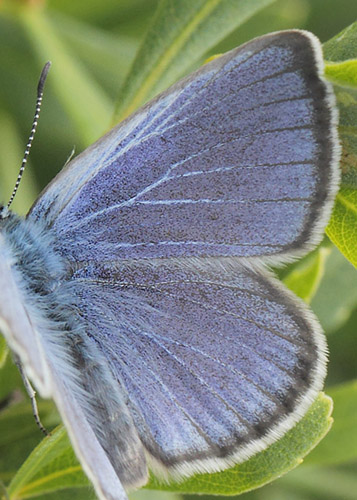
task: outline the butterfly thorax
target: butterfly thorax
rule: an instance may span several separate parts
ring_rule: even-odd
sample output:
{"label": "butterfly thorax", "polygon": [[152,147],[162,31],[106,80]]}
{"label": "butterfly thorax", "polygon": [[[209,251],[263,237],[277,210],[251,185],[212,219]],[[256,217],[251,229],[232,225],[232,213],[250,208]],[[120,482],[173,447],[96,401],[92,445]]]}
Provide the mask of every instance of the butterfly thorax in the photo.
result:
{"label": "butterfly thorax", "polygon": [[1,247],[1,253],[9,256],[11,267],[15,273],[21,273],[21,282],[30,290],[40,295],[46,295],[52,292],[58,283],[64,279],[67,273],[65,262],[55,252],[50,232],[39,223],[30,221],[8,210],[6,206],[0,209],[0,221]]}
{"label": "butterfly thorax", "polygon": [[10,212],[7,206],[5,205],[0,205],[0,221],[6,218],[7,218],[10,213]]}
{"label": "butterfly thorax", "polygon": [[[5,217],[0,218],[0,253],[6,262],[28,315],[31,319],[33,330],[37,332],[48,360],[56,360],[57,375],[65,380],[66,388],[76,395],[76,399],[88,414],[94,432],[105,450],[111,457],[124,484],[144,484],[147,480],[147,469],[143,450],[122,395],[114,391],[120,382],[114,379],[110,369],[106,366],[105,359],[92,340],[93,325],[82,319],[80,297],[84,291],[82,282],[73,278],[66,262],[55,250],[56,241],[48,227],[9,212]],[[47,392],[42,390],[41,395],[52,396],[51,386]],[[0,320],[4,311],[0,301]],[[109,402],[107,402],[108,393],[112,394]],[[23,332],[24,337],[32,332]],[[91,415],[96,415],[95,419],[91,421]],[[31,377],[37,381],[40,377]],[[127,452],[122,454],[123,448]]]}

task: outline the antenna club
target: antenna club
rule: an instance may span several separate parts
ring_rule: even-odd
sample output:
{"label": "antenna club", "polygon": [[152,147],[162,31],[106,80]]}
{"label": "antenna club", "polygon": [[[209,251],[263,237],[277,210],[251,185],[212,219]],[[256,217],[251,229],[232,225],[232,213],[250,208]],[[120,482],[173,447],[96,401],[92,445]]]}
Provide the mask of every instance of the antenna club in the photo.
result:
{"label": "antenna club", "polygon": [[49,71],[52,63],[49,60],[44,66],[41,73],[37,89],[38,96],[40,96],[43,92],[44,85]]}

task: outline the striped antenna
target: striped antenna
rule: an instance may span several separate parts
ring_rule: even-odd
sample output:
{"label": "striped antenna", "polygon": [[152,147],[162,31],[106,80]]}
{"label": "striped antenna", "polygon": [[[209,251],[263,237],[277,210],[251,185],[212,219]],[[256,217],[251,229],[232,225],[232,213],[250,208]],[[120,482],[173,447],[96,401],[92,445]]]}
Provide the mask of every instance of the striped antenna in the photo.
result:
{"label": "striped antenna", "polygon": [[26,166],[27,160],[32,144],[36,130],[41,107],[42,100],[44,87],[45,83],[51,64],[50,62],[47,62],[42,70],[37,89],[37,96],[35,113],[30,134],[29,138],[24,155],[19,173],[16,181],[15,186],[7,206],[8,209],[12,203],[18,189],[24,171]]}

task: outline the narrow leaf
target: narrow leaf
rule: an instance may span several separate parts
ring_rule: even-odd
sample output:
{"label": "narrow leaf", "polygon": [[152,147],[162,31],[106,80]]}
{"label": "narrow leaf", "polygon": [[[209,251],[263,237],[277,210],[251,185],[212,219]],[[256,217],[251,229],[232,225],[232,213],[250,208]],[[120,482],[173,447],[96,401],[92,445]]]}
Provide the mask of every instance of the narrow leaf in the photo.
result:
{"label": "narrow leaf", "polygon": [[102,89],[80,63],[75,60],[65,47],[56,33],[55,24],[51,22],[45,10],[39,5],[32,4],[24,6],[20,11],[19,19],[27,33],[41,66],[49,59],[52,63],[51,72],[47,82],[52,86],[66,111],[76,125],[79,135],[82,139],[82,145],[85,146],[91,143],[107,130],[109,125],[112,108],[111,102]]}
{"label": "narrow leaf", "polygon": [[118,98],[118,107],[115,114],[114,123],[128,116],[141,105],[162,90],[166,88],[186,72],[220,41],[259,10],[270,4],[274,0],[183,0],[179,2],[175,0],[161,0],[152,25],[145,38],[126,81]]}
{"label": "narrow leaf", "polygon": [[[12,402],[10,398],[10,404],[0,411],[0,480],[5,483],[9,483],[23,462],[25,457],[29,455],[36,445],[42,440],[43,436],[35,422],[29,400],[24,396],[22,402],[16,403],[14,401],[22,396],[18,393],[13,393]],[[42,422],[47,428],[51,428],[53,424],[58,423],[58,416],[54,409],[54,404],[50,401],[40,401],[38,403],[39,412]]]}
{"label": "narrow leaf", "polygon": [[[20,168],[25,146],[25,142],[20,137],[15,124],[10,116],[4,112],[0,112],[0,149],[1,153],[0,158],[1,183],[0,190],[0,196],[2,201],[9,199],[15,184],[16,179]],[[24,182],[21,183],[19,189],[19,196],[15,197],[12,207],[15,211],[21,214],[25,214],[30,207],[38,191],[33,178],[33,173],[29,163],[24,174]]]}
{"label": "narrow leaf", "polygon": [[14,477],[8,489],[8,494],[10,499],[25,499],[66,488],[87,486],[89,483],[76,458],[64,427],[60,426],[51,435],[43,439],[40,444],[36,447]]}
{"label": "narrow leaf", "polygon": [[51,14],[51,21],[55,27],[56,32],[71,50],[72,54],[88,66],[100,83],[104,82],[106,87],[109,87],[116,96],[118,87],[122,84],[136,53],[138,46],[138,41],[132,37],[124,36],[119,33],[113,34],[96,26],[86,24],[69,16],[56,14],[56,15]]}
{"label": "narrow leaf", "polygon": [[[220,494],[230,495],[244,492],[262,485],[287,472],[301,463],[303,457],[319,442],[329,429],[331,422],[330,415],[332,404],[330,398],[321,394],[311,407],[303,419],[290,431],[283,438],[249,460],[226,471],[219,473],[198,475],[181,483],[164,484],[152,477],[146,488],[180,492]],[[10,499],[29,498],[54,491],[60,488],[82,487],[89,484],[77,461],[64,428],[60,427],[50,436],[44,439],[30,455],[18,472],[11,483],[8,491]]]}

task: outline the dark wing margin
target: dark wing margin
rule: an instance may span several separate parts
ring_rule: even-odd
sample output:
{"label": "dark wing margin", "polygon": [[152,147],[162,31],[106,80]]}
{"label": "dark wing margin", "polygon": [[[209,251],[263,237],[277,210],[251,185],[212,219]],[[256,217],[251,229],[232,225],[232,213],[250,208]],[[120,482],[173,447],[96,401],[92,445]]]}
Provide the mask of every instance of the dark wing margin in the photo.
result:
{"label": "dark wing margin", "polygon": [[193,256],[243,256],[258,257],[268,262],[280,262],[302,254],[320,241],[323,229],[328,220],[339,181],[338,164],[337,116],[333,94],[328,83],[322,79],[323,62],[320,44],[311,33],[293,30],[267,35],[252,41],[210,62],[160,95],[101,139],[68,165],[40,197],[29,214],[32,219],[46,216],[47,222],[58,235],[59,250],[75,260],[114,260],[122,258],[147,258]]}
{"label": "dark wing margin", "polygon": [[126,395],[128,406],[139,436],[150,457],[151,465],[157,471],[167,471],[175,476],[184,476],[199,472],[220,470],[248,458],[278,439],[302,417],[321,389],[325,375],[326,347],[320,326],[308,308],[265,270],[247,269],[231,259],[224,259],[220,262],[210,259],[170,260],[123,262],[119,265],[78,268],[74,276],[73,289],[89,336],[94,338],[97,346]]}
{"label": "dark wing margin", "polygon": [[[45,221],[45,229],[51,229],[58,250],[72,265],[73,275],[59,284],[64,297],[75,297],[75,305],[66,324],[72,334],[49,339],[51,330],[42,330],[46,351],[32,350],[31,359],[39,358],[52,378],[43,388],[50,390],[63,416],[80,459],[102,498],[127,498],[120,482],[129,487],[144,484],[147,479],[146,452],[154,468],[178,476],[223,469],[245,460],[278,439],[302,417],[323,385],[327,350],[319,324],[307,307],[261,267],[261,263],[278,263],[302,254],[320,241],[339,184],[338,163],[340,150],[337,138],[337,114],[331,88],[323,79],[323,60],[319,41],[307,32],[294,30],[267,35],[248,43],[211,62],[167,90],[97,142],[67,166],[38,198],[27,219]],[[31,366],[40,383],[47,371]],[[22,347],[9,327],[8,335],[20,352]],[[12,315],[19,337],[23,340],[19,321]],[[29,336],[37,341],[37,329],[32,329]],[[59,357],[59,344],[69,356]],[[96,472],[97,456],[102,467]]]}

